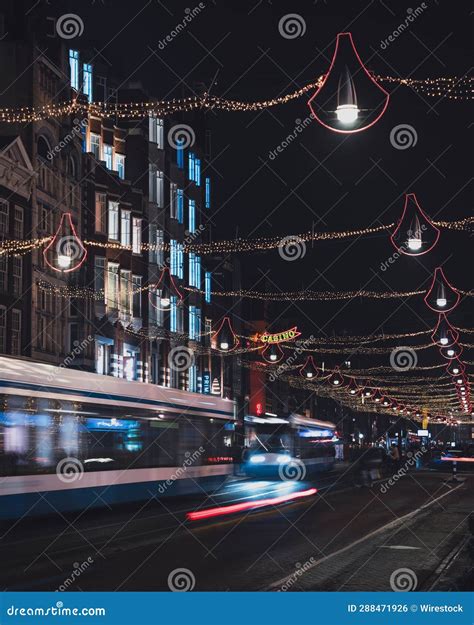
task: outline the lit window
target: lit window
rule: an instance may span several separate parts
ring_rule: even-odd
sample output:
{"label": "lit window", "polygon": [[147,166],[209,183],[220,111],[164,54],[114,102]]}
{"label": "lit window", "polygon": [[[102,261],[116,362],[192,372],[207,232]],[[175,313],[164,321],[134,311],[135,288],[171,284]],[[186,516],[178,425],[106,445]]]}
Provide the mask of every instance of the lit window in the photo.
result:
{"label": "lit window", "polygon": [[70,77],[71,87],[78,91],[79,91],[79,51],[71,49],[69,51]]}
{"label": "lit window", "polygon": [[23,239],[23,218],[24,214],[23,212],[23,208],[16,206],[15,205],[14,211],[13,235],[15,239]]}
{"label": "lit window", "polygon": [[185,168],[184,167],[184,150],[183,146],[184,142],[184,139],[178,139],[177,142],[176,154],[177,158],[177,166],[181,169]]}
{"label": "lit window", "polygon": [[170,183],[170,217],[176,219],[177,217],[177,185],[174,183]]}
{"label": "lit window", "polygon": [[120,270],[120,312],[125,315],[131,315],[131,271],[127,270]]}
{"label": "lit window", "polygon": [[159,208],[164,206],[164,175],[162,171],[156,171],[156,202]]}
{"label": "lit window", "polygon": [[109,144],[104,144],[103,147],[103,159],[105,162],[107,169],[112,170],[113,170],[113,146]]}
{"label": "lit window", "polygon": [[184,246],[182,243],[178,243],[177,246],[177,272],[176,274],[178,278],[183,279],[184,275]]}
{"label": "lit window", "polygon": [[190,152],[188,156],[188,177],[190,181],[194,181],[195,179],[195,169],[196,161],[194,153]]}
{"label": "lit window", "polygon": [[171,275],[178,276],[178,255],[177,250],[178,248],[176,239],[170,239],[170,271]]}
{"label": "lit window", "polygon": [[114,201],[109,201],[108,206],[108,238],[114,240],[119,240],[119,203]]}
{"label": "lit window", "polygon": [[116,153],[115,157],[116,165],[116,170],[120,179],[125,179],[125,155],[117,153]]}
{"label": "lit window", "polygon": [[196,159],[195,162],[195,177],[194,179],[197,186],[200,186],[201,182],[201,163],[200,159]]}
{"label": "lit window", "polygon": [[142,293],[141,289],[142,285],[142,277],[134,275],[132,277],[132,283],[133,293],[132,297],[133,311],[133,316],[136,318],[141,318],[142,312],[141,304],[142,300]]}
{"label": "lit window", "polygon": [[188,369],[188,388],[189,392],[197,392],[197,366],[195,365],[191,365]]}
{"label": "lit window", "polygon": [[177,189],[177,218],[178,222],[182,224],[184,219],[184,193],[182,189]]}
{"label": "lit window", "polygon": [[170,298],[170,331],[172,332],[176,332],[178,331],[177,326],[177,296],[172,295]]}
{"label": "lit window", "polygon": [[201,328],[201,312],[198,308],[193,305],[189,305],[189,338],[192,340],[197,340],[200,338]]}
{"label": "lit window", "polygon": [[100,160],[100,146],[101,144],[100,135],[92,133],[90,135],[90,151],[94,156],[97,160]]}
{"label": "lit window", "polygon": [[93,83],[92,80],[92,65],[87,63],[83,63],[83,93],[87,96],[88,102],[92,102],[93,97],[92,96]]}
{"label": "lit window", "polygon": [[189,254],[189,285],[196,288],[200,288],[201,282],[201,258],[191,251]]}
{"label": "lit window", "polygon": [[95,232],[105,234],[106,230],[107,215],[106,206],[106,193],[96,192],[95,197]]}
{"label": "lit window", "polygon": [[131,215],[130,211],[122,210],[121,213],[121,234],[120,239],[121,245],[126,246],[130,246],[131,242]]}
{"label": "lit window", "polygon": [[189,201],[189,220],[188,227],[189,231],[192,235],[196,230],[196,210],[195,201],[191,199]]}
{"label": "lit window", "polygon": [[119,306],[119,266],[117,263],[113,263],[109,262],[107,266],[107,305],[108,309],[118,310]]}
{"label": "lit window", "polygon": [[156,233],[156,261],[157,265],[162,266],[164,263],[164,230],[158,229]]}
{"label": "lit window", "polygon": [[205,274],[205,299],[206,303],[210,303],[211,301],[211,272],[206,271]]}
{"label": "lit window", "polygon": [[141,254],[142,236],[142,219],[133,217],[132,243],[132,252],[135,254]]}
{"label": "lit window", "polygon": [[149,121],[149,141],[156,144],[159,149],[163,149],[164,145],[164,123],[163,119],[157,118],[150,114]]}
{"label": "lit window", "polygon": [[206,208],[210,208],[211,204],[210,193],[210,178],[206,177],[205,180],[205,206]]}

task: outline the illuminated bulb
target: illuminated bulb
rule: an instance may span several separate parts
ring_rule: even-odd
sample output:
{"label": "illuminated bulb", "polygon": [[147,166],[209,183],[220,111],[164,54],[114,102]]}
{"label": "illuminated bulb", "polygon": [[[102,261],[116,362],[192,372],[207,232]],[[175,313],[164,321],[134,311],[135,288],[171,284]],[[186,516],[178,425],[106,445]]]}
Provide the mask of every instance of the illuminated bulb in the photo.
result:
{"label": "illuminated bulb", "polygon": [[356,391],[355,389],[351,389],[350,392],[350,394],[354,395],[355,393],[356,395]]}
{"label": "illuminated bulb", "polygon": [[436,300],[436,305],[441,308],[445,307],[447,304],[447,299],[443,297],[438,297]]}
{"label": "illuminated bulb", "polygon": [[458,374],[459,372],[459,368],[455,367],[454,369],[453,367],[453,372],[454,374]]}
{"label": "illuminated bulb", "polygon": [[422,241],[421,237],[410,237],[408,240],[408,248],[413,251],[416,251],[422,248]]}
{"label": "illuminated bulb", "polygon": [[460,387],[461,391],[465,391],[465,386],[462,386]]}
{"label": "illuminated bulb", "polygon": [[455,352],[453,349],[448,349],[447,351],[447,355],[450,356],[454,356]]}
{"label": "illuminated bulb", "polygon": [[66,255],[60,254],[57,259],[58,265],[61,269],[66,269],[70,267],[72,261],[71,257]]}
{"label": "illuminated bulb", "polygon": [[459,384],[462,384],[463,380],[462,378],[459,378],[455,381]]}
{"label": "illuminated bulb", "polygon": [[345,104],[343,105],[338,105],[336,109],[336,115],[339,122],[346,124],[351,124],[355,122],[358,118],[359,110],[356,104]]}
{"label": "illuminated bulb", "polygon": [[389,404],[388,400],[384,400],[383,403],[384,406],[388,406]]}
{"label": "illuminated bulb", "polygon": [[445,345],[448,344],[449,340],[447,337],[444,337],[440,338],[440,343],[441,345]]}
{"label": "illuminated bulb", "polygon": [[369,390],[365,391],[364,395],[368,397],[370,397],[371,393],[371,392],[372,391]]}
{"label": "illuminated bulb", "polygon": [[160,300],[161,307],[164,308],[169,308],[170,304],[170,299],[166,297],[162,297]]}
{"label": "illuminated bulb", "polygon": [[229,349],[229,345],[228,342],[221,342],[220,345],[220,349],[223,350],[227,350]]}
{"label": "illuminated bulb", "polygon": [[271,354],[269,357],[270,360],[272,361],[276,361],[277,359],[277,355],[275,354]]}
{"label": "illuminated bulb", "polygon": [[340,383],[338,379],[337,378],[333,380],[333,384],[335,385],[339,385],[339,383]]}
{"label": "illuminated bulb", "polygon": [[311,372],[307,372],[306,375],[307,378],[311,378],[313,377],[313,373]]}
{"label": "illuminated bulb", "polygon": [[376,397],[375,400],[375,402],[380,402],[380,398],[378,397]]}

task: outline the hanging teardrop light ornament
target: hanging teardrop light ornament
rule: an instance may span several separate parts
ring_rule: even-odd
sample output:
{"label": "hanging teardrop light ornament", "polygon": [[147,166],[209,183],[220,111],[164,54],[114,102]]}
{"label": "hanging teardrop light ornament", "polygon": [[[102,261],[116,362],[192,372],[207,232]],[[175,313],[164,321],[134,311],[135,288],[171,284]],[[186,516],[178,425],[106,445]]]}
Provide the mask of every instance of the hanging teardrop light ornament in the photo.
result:
{"label": "hanging teardrop light ornament", "polygon": [[360,391],[361,390],[360,388],[357,384],[355,379],[351,377],[347,388],[348,393],[352,396],[356,396]]}
{"label": "hanging teardrop light ornament", "polygon": [[382,404],[382,401],[383,397],[379,389],[378,390],[377,388],[372,397],[372,400],[377,404]]}
{"label": "hanging teardrop light ornament", "polygon": [[382,406],[387,408],[390,407],[392,403],[390,399],[389,398],[384,396],[383,398],[382,396],[381,404]]}
{"label": "hanging teardrop light ornament", "polygon": [[229,317],[224,317],[221,322],[218,328],[211,337],[211,346],[222,352],[229,352],[234,350],[239,346],[240,341],[236,334],[235,334]]}
{"label": "hanging teardrop light ornament", "polygon": [[53,270],[60,273],[68,273],[76,270],[85,262],[87,255],[87,251],[77,233],[73,223],[71,213],[63,213],[57,230],[47,247],[43,251],[44,262]]}
{"label": "hanging teardrop light ornament", "polygon": [[325,127],[336,132],[346,134],[355,133],[367,129],[373,125],[382,117],[389,103],[389,93],[379,85],[363,64],[353,42],[351,33],[338,33],[334,53],[329,69],[316,93],[312,96],[308,102],[313,117]]}
{"label": "hanging teardrop light ornament", "polygon": [[176,298],[175,301],[178,306],[182,305],[184,299],[183,295],[175,282],[168,266],[164,266],[157,282],[149,287],[148,299],[153,307],[161,311],[169,311],[171,308],[172,297]]}
{"label": "hanging teardrop light ornament", "polygon": [[441,347],[439,351],[442,357],[448,360],[452,360],[454,358],[458,359],[462,353],[463,349],[459,344],[453,344],[452,346],[446,347]]}
{"label": "hanging teardrop light ornament", "polygon": [[437,243],[440,235],[440,231],[431,221],[424,212],[419,205],[415,193],[405,195],[405,203],[402,215],[397,225],[390,238],[393,245],[400,253],[410,256],[417,256],[422,255],[430,251]]}
{"label": "hanging teardrop light ornament", "polygon": [[460,298],[460,294],[447,280],[441,267],[436,267],[433,279],[431,286],[428,292],[425,296],[424,300],[427,306],[432,310],[436,312],[448,312],[452,310],[458,305]]}
{"label": "hanging teardrop light ornament", "polygon": [[329,377],[328,380],[327,380],[330,386],[338,388],[344,386],[345,381],[343,376],[340,372],[339,367],[336,367],[333,372]]}
{"label": "hanging teardrop light ornament", "polygon": [[314,361],[313,356],[309,356],[304,363],[300,368],[299,374],[303,377],[308,380],[317,379],[319,372]]}
{"label": "hanging teardrop light ornament", "polygon": [[284,356],[284,352],[283,351],[278,343],[270,343],[265,346],[262,352],[262,356],[265,361],[271,364],[276,364],[281,361]]}
{"label": "hanging teardrop light ornament", "polygon": [[457,358],[453,358],[449,363],[446,369],[447,372],[452,376],[456,376],[464,374],[465,368],[464,364],[458,359]]}
{"label": "hanging teardrop light ornament", "polygon": [[433,342],[440,347],[450,347],[459,341],[459,333],[449,322],[445,314],[442,312],[439,316],[437,324],[431,336]]}

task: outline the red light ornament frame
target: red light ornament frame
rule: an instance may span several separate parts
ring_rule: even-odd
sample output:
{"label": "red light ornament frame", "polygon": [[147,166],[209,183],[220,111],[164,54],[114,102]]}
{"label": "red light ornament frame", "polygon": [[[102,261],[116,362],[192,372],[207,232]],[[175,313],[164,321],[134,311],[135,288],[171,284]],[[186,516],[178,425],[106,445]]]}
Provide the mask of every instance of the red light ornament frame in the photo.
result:
{"label": "red light ornament frame", "polygon": [[[424,298],[425,303],[429,308],[435,312],[440,313],[446,313],[451,311],[456,308],[459,303],[461,297],[459,292],[450,284],[445,275],[442,267],[436,267],[432,282],[430,287]],[[455,295],[455,300],[449,308],[442,307],[442,308],[438,306],[437,308],[433,307],[428,301],[433,291],[437,285],[439,274],[441,277],[441,279],[444,284],[446,289],[449,289],[451,293]]]}
{"label": "red light ornament frame", "polygon": [[[393,232],[390,237],[390,240],[394,248],[399,252],[407,256],[421,256],[431,251],[438,243],[440,235],[440,230],[432,222],[420,206],[414,193],[405,194],[405,202],[402,214]],[[427,249],[418,252],[414,251],[408,251],[402,246],[396,244],[395,239],[403,223],[410,201],[414,202],[417,209],[423,218],[436,233],[433,241]]]}
{"label": "red light ornament frame", "polygon": [[[459,337],[459,333],[449,322],[445,313],[439,313],[438,321],[431,335],[431,339],[433,343],[439,347],[444,347],[448,348],[458,343]],[[436,338],[439,332],[439,327],[441,323],[445,323],[447,327],[446,336],[447,334],[448,339],[448,343],[444,344],[441,344],[439,339]]]}
{"label": "red light ornament frame", "polygon": [[[59,273],[69,273],[80,268],[85,261],[88,253],[76,231],[75,227],[72,220],[72,216],[70,212],[64,212],[61,216],[60,222],[58,228],[47,246],[43,251],[43,257],[46,264],[49,268]],[[48,259],[48,255],[54,246],[60,245],[62,239],[64,239],[64,243],[71,245],[73,242],[78,245],[81,252],[80,260],[77,264],[67,268],[61,268],[50,263]],[[61,235],[65,218],[72,235],[59,236]],[[57,256],[59,256],[58,249],[57,247]]]}
{"label": "red light ornament frame", "polygon": [[[222,353],[226,353],[234,351],[240,345],[240,340],[233,330],[231,322],[229,317],[225,316],[222,320],[218,328],[211,336],[211,341],[215,341],[217,346],[216,349]],[[218,340],[218,336],[225,324],[227,324],[234,342],[234,346],[227,349],[222,349],[218,346],[219,342]]]}
{"label": "red light ornament frame", "polygon": [[[388,106],[390,98],[389,92],[379,85],[367,69],[361,59],[355,46],[351,32],[338,33],[336,40],[336,44],[330,66],[322,81],[321,85],[308,101],[308,105],[311,111],[312,117],[324,127],[334,132],[341,134],[354,134],[368,129],[378,122],[384,114]],[[353,129],[345,129],[332,127],[326,123],[317,115],[313,102],[317,96],[321,93],[335,64],[341,40],[343,37],[347,38],[357,61],[365,74],[370,80],[385,96],[385,100],[382,109],[375,119],[365,126]]]}

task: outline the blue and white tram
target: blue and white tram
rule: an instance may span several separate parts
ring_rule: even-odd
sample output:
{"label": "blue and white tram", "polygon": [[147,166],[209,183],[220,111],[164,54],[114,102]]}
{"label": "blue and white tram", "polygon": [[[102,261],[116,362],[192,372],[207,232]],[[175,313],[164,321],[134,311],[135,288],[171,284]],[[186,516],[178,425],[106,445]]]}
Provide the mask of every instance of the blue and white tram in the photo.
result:
{"label": "blue and white tram", "polygon": [[235,424],[235,402],[213,396],[172,389],[8,357],[0,357],[0,519],[9,519],[27,515],[49,514],[55,510],[69,511],[133,501],[149,500],[151,496],[163,497],[204,491],[218,487],[234,469],[232,452]]}
{"label": "blue and white tram", "polygon": [[328,471],[333,467],[335,460],[335,443],[339,442],[335,424],[329,422],[311,419],[293,413],[289,417],[281,417],[276,415],[259,417],[251,416],[245,417],[246,437],[246,448],[243,455],[243,465],[245,473],[250,476],[266,476],[281,477],[286,475],[285,466],[288,466],[288,477],[298,475],[298,467],[305,469],[299,472],[300,477],[309,476],[315,472]]}

